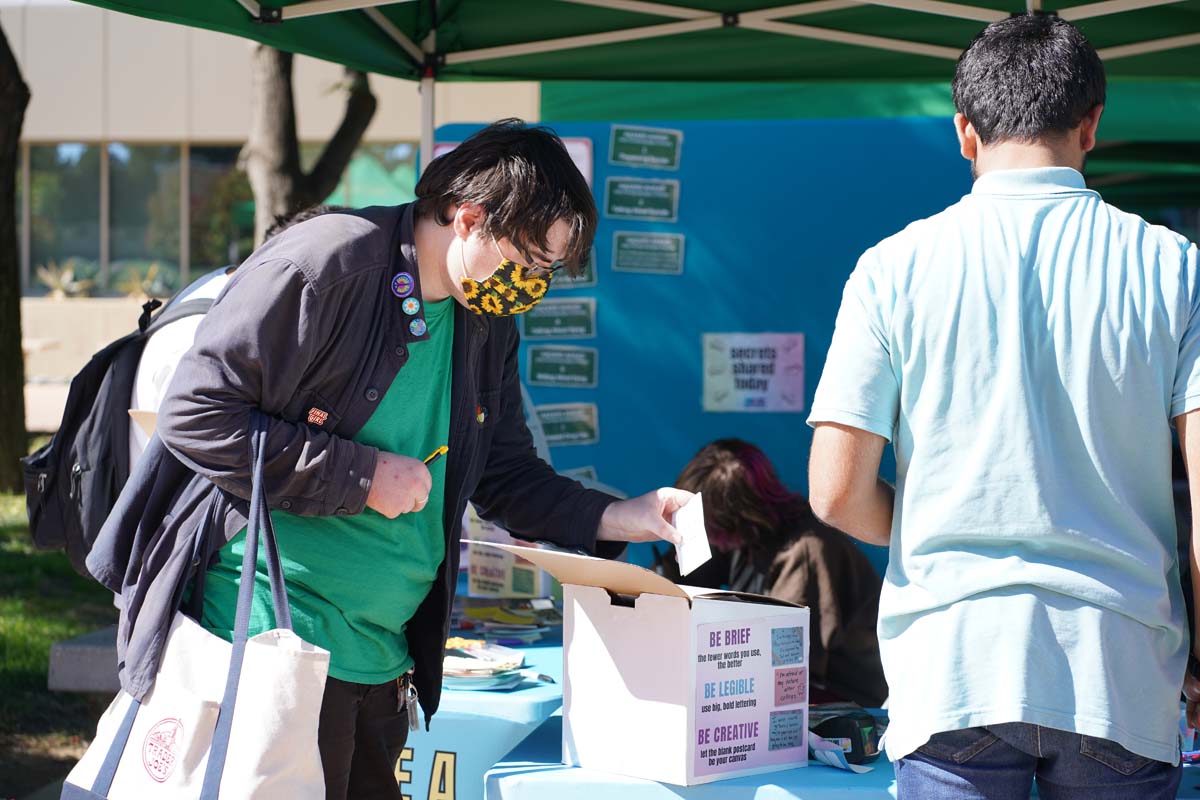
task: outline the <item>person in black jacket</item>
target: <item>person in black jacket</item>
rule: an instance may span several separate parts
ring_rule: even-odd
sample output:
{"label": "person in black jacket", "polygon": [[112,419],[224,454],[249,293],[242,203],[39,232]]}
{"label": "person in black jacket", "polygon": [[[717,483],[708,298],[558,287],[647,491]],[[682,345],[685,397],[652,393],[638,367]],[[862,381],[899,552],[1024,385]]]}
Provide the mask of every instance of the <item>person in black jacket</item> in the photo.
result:
{"label": "person in black jacket", "polygon": [[[264,478],[282,557],[295,630],[301,637],[331,651],[330,674],[321,714],[319,739],[328,798],[400,798],[392,768],[407,736],[405,706],[410,685],[418,691],[427,722],[437,708],[443,649],[457,574],[461,520],[467,501],[515,535],[593,551],[602,543],[679,538],[667,520],[691,495],[671,488],[621,502],[560,476],[537,457],[524,418],[517,363],[518,335],[513,318],[542,300],[560,269],[575,274],[588,257],[597,220],[591,193],[557,136],[511,119],[488,127],[429,165],[410,205],[327,213],[288,229],[258,249],[238,270],[199,328],[194,347],[183,357],[161,407],[157,432],[167,452],[146,452],[149,464],[172,458],[237,501],[250,496],[249,419],[256,410],[270,416]],[[231,637],[244,533],[227,524],[207,564],[200,614],[202,623],[216,634]],[[154,633],[163,611],[143,598],[169,595],[155,584],[179,585],[193,577],[170,559],[139,565],[117,559],[106,567],[123,574],[127,597],[123,630],[140,625]],[[141,510],[142,533],[166,470],[139,467],[118,518]],[[264,562],[260,560],[250,635],[273,626]],[[204,490],[193,486],[185,507],[162,519],[178,549],[191,539],[177,518],[197,507]],[[145,636],[123,634],[126,660],[139,664],[141,676],[154,656]],[[427,467],[422,460],[444,444],[449,454]],[[157,558],[153,541],[133,551]]]}

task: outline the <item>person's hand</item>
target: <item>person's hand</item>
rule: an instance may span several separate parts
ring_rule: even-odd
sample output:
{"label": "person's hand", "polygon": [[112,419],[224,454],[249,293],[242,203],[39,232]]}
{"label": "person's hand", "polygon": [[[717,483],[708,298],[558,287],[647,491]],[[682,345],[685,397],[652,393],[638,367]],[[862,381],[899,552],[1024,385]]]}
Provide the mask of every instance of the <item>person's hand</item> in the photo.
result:
{"label": "person's hand", "polygon": [[1186,719],[1189,726],[1195,729],[1200,729],[1200,680],[1192,674],[1189,661],[1189,668],[1185,673],[1183,688],[1183,693],[1186,699]]}
{"label": "person's hand", "polygon": [[432,480],[429,470],[420,460],[381,451],[377,456],[375,474],[366,503],[368,507],[391,519],[403,514],[420,511],[427,504],[432,487]]}
{"label": "person's hand", "polygon": [[638,542],[661,540],[677,545],[682,542],[682,537],[669,522],[670,517],[694,497],[692,493],[672,488],[662,488],[639,497],[611,504],[603,514],[597,536],[598,541],[613,541]]}

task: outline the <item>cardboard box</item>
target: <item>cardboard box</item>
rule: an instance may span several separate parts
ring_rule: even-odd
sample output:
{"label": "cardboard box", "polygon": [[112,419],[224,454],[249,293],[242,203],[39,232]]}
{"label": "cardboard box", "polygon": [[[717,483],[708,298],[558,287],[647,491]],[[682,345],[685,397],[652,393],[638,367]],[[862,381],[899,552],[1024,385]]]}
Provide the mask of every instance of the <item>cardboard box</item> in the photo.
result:
{"label": "cardboard box", "polygon": [[766,597],[679,586],[648,570],[630,564],[549,550],[524,553],[564,585],[564,695],[563,758],[565,763],[684,786],[808,765],[808,609]]}

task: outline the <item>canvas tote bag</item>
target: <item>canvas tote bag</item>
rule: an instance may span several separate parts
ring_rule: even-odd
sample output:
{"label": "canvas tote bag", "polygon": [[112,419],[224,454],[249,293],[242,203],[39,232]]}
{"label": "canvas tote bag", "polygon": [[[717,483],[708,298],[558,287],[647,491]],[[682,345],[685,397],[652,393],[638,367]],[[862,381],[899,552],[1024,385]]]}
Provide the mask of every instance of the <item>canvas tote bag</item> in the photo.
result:
{"label": "canvas tote bag", "polygon": [[248,639],[254,580],[240,581],[233,642],[225,642],[179,611],[175,614],[154,686],[140,703],[121,691],[98,723],[97,735],[64,784],[61,800],[218,800],[310,800],[324,800],[324,783],[317,739],[319,716],[330,653],[300,639],[293,631],[282,571],[262,480],[267,419],[256,411],[251,424],[252,491],[241,575],[254,576],[261,537],[265,550],[277,628]]}

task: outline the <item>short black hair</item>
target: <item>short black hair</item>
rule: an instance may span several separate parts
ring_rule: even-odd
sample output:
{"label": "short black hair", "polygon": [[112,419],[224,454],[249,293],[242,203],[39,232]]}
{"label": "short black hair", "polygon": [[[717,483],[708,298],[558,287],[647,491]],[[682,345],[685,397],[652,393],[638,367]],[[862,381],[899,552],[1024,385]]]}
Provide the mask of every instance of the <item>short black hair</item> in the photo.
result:
{"label": "short black hair", "polygon": [[325,214],[351,210],[347,207],[335,205],[319,204],[300,209],[290,215],[276,215],[274,223],[265,231],[264,242],[269,240],[291,227],[305,221]]}
{"label": "short black hair", "polygon": [[1086,114],[1105,102],[1106,82],[1103,64],[1094,48],[1076,27],[1052,14],[1035,13],[1019,15],[991,24],[980,32],[958,60],[952,86],[955,107],[972,125],[984,145],[1002,141],[1030,142],[1049,135],[1062,134],[1078,126]]}
{"label": "short black hair", "polygon": [[578,275],[588,260],[597,224],[597,213],[590,189],[558,136],[548,128],[528,125],[517,119],[503,119],[477,132],[448,153],[434,160],[424,171],[416,187],[416,214],[433,218],[442,226],[451,223],[449,208],[468,201],[482,206],[487,214],[481,232],[495,239],[508,238],[526,257],[535,249],[545,252],[548,248],[547,234],[560,219],[569,225],[570,231],[564,262],[570,274]]}

